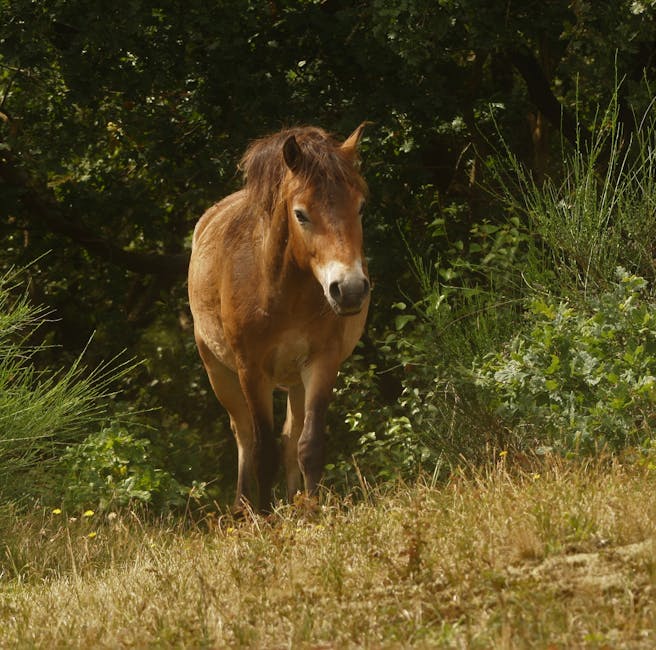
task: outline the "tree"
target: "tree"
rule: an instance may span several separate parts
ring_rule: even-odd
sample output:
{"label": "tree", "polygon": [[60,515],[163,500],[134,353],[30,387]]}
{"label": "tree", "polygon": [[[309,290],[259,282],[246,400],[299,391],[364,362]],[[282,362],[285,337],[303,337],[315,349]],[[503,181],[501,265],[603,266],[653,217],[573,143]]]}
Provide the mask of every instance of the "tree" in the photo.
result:
{"label": "tree", "polygon": [[[372,336],[389,321],[389,305],[396,301],[400,281],[412,294],[411,273],[398,265],[407,241],[434,257],[461,241],[465,255],[473,227],[482,220],[499,221],[503,212],[479,186],[499,129],[517,157],[528,162],[539,176],[555,172],[551,162],[561,142],[586,138],[600,99],[612,92],[614,77],[626,78],[621,87],[622,122],[633,127],[633,114],[652,99],[642,80],[654,76],[656,32],[656,10],[649,0],[488,3],[481,0],[330,0],[218,2],[209,7],[200,0],[116,3],[99,0],[4,0],[0,5],[0,228],[3,241],[0,268],[33,260],[50,250],[32,269],[31,290],[38,301],[54,308],[61,321],[49,325],[52,338],[75,356],[95,329],[98,354],[109,355],[126,346],[153,359],[163,347],[171,350],[167,364],[151,363],[152,376],[142,378],[143,385],[167,375],[166,390],[161,383],[138,397],[149,405],[167,400],[176,413],[189,413],[198,402],[196,360],[188,330],[184,278],[191,230],[201,211],[239,185],[237,161],[249,140],[285,125],[313,122],[345,136],[364,119],[375,121],[364,144],[364,164],[373,197],[367,218],[368,247],[376,286]],[[379,361],[374,345],[367,347],[368,361]]]}

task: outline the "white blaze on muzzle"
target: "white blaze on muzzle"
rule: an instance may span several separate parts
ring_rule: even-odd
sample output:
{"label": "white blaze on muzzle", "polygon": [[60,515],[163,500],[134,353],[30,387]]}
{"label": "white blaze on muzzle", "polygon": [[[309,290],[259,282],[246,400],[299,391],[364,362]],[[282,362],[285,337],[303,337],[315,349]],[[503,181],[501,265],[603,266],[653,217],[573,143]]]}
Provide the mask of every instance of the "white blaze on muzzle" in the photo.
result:
{"label": "white blaze on muzzle", "polygon": [[369,293],[370,285],[362,267],[362,263],[359,258],[352,265],[347,265],[341,262],[333,261],[317,267],[315,273],[322,286],[325,296],[331,307],[338,315],[356,314],[361,310],[365,300]]}

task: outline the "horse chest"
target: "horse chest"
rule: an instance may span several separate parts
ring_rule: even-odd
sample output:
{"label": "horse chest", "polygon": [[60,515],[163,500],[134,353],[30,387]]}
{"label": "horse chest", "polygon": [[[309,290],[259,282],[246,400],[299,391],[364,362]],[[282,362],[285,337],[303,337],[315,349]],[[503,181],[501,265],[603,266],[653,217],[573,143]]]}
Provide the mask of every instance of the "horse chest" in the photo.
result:
{"label": "horse chest", "polygon": [[308,360],[310,352],[310,344],[306,335],[297,331],[284,333],[271,351],[268,361],[268,369],[274,381],[278,384],[286,386],[300,382],[301,370]]}

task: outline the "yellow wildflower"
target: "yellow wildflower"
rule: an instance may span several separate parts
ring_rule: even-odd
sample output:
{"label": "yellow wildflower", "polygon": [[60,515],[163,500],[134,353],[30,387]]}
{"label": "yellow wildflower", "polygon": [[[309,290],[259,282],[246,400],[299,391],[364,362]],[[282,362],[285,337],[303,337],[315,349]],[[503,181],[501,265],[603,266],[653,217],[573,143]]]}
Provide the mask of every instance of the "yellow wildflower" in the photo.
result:
{"label": "yellow wildflower", "polygon": [[93,531],[89,533],[87,537],[92,539],[96,537],[97,535],[98,534],[94,531]]}
{"label": "yellow wildflower", "polygon": [[55,515],[59,515],[63,512],[62,511],[60,508],[56,508],[52,510],[52,514]]}
{"label": "yellow wildflower", "polygon": [[94,515],[94,511],[92,510],[87,510],[83,513],[83,517],[88,518],[93,516]]}

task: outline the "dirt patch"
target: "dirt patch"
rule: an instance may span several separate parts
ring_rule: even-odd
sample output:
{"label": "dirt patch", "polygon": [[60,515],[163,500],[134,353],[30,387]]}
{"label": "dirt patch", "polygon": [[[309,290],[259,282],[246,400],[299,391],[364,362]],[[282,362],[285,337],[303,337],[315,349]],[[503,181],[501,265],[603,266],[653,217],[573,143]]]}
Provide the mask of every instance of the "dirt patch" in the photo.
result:
{"label": "dirt patch", "polygon": [[511,572],[517,576],[530,577],[541,583],[551,583],[559,592],[570,593],[591,590],[605,592],[630,590],[651,591],[656,569],[656,543],[652,538],[643,541],[623,546],[603,548],[598,551],[551,556],[536,566],[530,567],[515,567]]}

